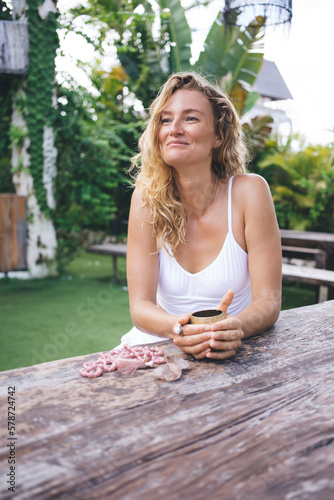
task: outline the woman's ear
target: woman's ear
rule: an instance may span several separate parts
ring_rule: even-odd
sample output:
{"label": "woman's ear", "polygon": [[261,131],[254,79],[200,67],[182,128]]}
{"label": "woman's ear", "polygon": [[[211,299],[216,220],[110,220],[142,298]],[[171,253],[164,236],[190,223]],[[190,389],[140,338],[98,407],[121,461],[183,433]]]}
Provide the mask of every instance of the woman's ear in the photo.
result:
{"label": "woman's ear", "polygon": [[213,149],[217,149],[222,143],[222,139],[221,139],[217,136],[216,140],[215,140],[213,145]]}

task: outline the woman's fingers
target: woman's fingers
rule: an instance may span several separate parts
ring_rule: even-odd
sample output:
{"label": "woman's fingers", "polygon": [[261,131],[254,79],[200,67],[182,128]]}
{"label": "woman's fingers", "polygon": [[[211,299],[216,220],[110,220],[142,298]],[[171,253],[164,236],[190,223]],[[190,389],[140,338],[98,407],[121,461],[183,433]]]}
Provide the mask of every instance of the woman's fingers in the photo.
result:
{"label": "woman's fingers", "polygon": [[244,336],[244,332],[241,330],[220,330],[212,332],[211,333],[211,338],[214,340],[222,340],[226,341],[241,340]]}
{"label": "woman's fingers", "polygon": [[[229,316],[223,320],[211,325],[193,325],[188,323],[189,314],[178,318],[178,321],[174,327],[175,336],[174,337],[174,343],[183,351],[193,356],[198,360],[206,358],[221,360],[234,356],[237,350],[241,345],[241,341],[244,336],[241,322],[237,317]],[[234,292],[231,290],[225,295],[221,304],[221,308],[227,308],[233,299]],[[181,327],[180,332],[176,332],[175,328]]]}
{"label": "woman's fingers", "polygon": [[177,322],[173,327],[173,332],[177,335],[182,335],[183,333],[183,326],[189,322],[190,318],[190,314],[183,314],[183,315],[179,317]]}
{"label": "woman's fingers", "polygon": [[206,356],[213,359],[225,359],[234,355],[236,351],[241,345],[241,341],[244,336],[241,321],[237,318],[231,316],[226,319],[212,325],[212,330],[210,346],[213,355],[210,352]]}
{"label": "woman's fingers", "polygon": [[209,344],[212,349],[214,349],[224,351],[234,351],[240,347],[241,345],[241,340],[227,341],[219,341],[211,340]]}
{"label": "woman's fingers", "polygon": [[210,343],[212,336],[211,338],[212,332],[205,332],[205,333],[189,335],[176,335],[174,338],[174,343],[178,346],[182,348],[185,347],[190,347],[206,342]]}
{"label": "woman's fingers", "polygon": [[234,350],[231,350],[227,351],[210,351],[206,354],[206,358],[218,360],[222,360],[227,359],[235,355],[236,351]]}
{"label": "woman's fingers", "polygon": [[194,325],[187,323],[181,323],[180,318],[176,324],[175,324],[172,331],[178,335],[185,337],[191,337],[203,334],[207,336],[208,339],[211,334],[211,328],[207,329],[206,326],[208,325]]}
{"label": "woman's fingers", "polygon": [[234,291],[229,289],[223,297],[220,303],[217,308],[225,313],[226,313],[228,308],[232,302],[234,297]]}
{"label": "woman's fingers", "polygon": [[244,335],[241,322],[238,318],[230,316],[226,319],[218,322],[211,325],[212,338],[218,340],[232,340],[243,339]]}
{"label": "woman's fingers", "polygon": [[210,347],[209,349],[204,349],[206,350],[199,352],[201,353],[197,353],[193,354],[193,358],[194,357],[198,360],[204,359],[207,358],[207,354],[211,351]]}
{"label": "woman's fingers", "polygon": [[[204,358],[206,354],[210,349],[210,344],[211,340],[205,337],[203,341],[200,341],[200,339],[195,343],[190,343],[189,340],[184,341],[183,337],[183,341],[179,339],[174,339],[174,343],[182,350],[185,352],[194,356],[198,359]],[[193,340],[193,337],[190,339]]]}

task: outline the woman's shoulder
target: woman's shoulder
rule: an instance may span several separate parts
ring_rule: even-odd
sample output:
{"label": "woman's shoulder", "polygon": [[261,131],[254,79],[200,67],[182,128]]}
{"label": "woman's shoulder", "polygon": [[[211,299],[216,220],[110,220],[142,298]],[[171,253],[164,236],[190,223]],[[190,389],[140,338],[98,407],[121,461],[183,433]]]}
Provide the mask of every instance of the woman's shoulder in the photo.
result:
{"label": "woman's shoulder", "polygon": [[152,232],[152,226],[153,217],[152,212],[148,204],[136,188],[132,194],[130,207],[129,218],[129,227],[139,229],[144,227],[148,228],[149,227]]}
{"label": "woman's shoulder", "polygon": [[132,194],[131,201],[131,202],[135,204],[142,205],[144,202],[143,198],[140,193],[139,189],[136,187],[135,187]]}
{"label": "woman's shoulder", "polygon": [[273,204],[271,192],[267,181],[259,175],[251,173],[237,175],[233,180],[233,195],[241,209],[245,212],[250,212],[257,211],[262,208],[264,209]]}
{"label": "woman's shoulder", "polygon": [[150,216],[151,212],[148,202],[146,201],[138,189],[139,188],[135,188],[132,194],[131,201],[131,208],[132,212],[133,210],[146,216]]}
{"label": "woman's shoulder", "polygon": [[267,197],[268,195],[271,197],[270,189],[267,182],[264,178],[257,174],[251,173],[243,174],[236,175],[233,179],[233,190],[236,196],[239,198],[239,196],[246,200],[251,199],[255,197]]}
{"label": "woman's shoulder", "polygon": [[251,173],[247,173],[243,174],[239,174],[234,176],[233,181],[233,185],[237,186],[241,189],[247,189],[251,187],[261,189],[268,189],[268,184],[266,180],[261,176],[257,174]]}

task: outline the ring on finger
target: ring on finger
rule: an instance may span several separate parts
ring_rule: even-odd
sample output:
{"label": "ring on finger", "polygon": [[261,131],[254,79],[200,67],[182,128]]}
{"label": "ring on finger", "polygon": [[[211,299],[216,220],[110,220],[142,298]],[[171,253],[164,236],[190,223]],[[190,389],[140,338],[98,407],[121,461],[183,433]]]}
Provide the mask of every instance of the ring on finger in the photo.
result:
{"label": "ring on finger", "polygon": [[176,335],[184,336],[183,335],[183,327],[179,324],[178,324],[174,326],[173,330]]}

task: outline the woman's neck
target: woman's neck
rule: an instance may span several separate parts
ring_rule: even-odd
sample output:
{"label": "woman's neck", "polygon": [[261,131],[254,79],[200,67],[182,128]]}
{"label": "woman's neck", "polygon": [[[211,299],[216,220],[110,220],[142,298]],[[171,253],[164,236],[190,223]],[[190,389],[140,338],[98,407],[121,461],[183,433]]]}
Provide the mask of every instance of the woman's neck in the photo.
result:
{"label": "woman's neck", "polygon": [[201,175],[188,175],[184,172],[180,173],[176,171],[175,180],[179,193],[180,200],[184,206],[188,216],[197,217],[202,217],[212,205],[214,203],[220,184],[214,177],[211,172],[205,173],[201,173]]}

